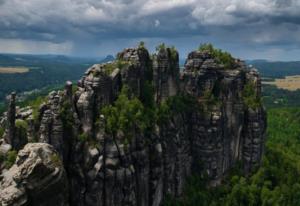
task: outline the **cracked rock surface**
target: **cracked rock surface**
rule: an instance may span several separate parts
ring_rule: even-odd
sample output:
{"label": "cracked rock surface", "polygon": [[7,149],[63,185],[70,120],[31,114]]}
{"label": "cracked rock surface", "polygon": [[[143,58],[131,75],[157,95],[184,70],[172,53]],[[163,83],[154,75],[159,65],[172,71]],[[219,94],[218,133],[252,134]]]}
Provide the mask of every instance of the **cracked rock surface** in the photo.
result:
{"label": "cracked rock surface", "polygon": [[51,145],[44,143],[28,143],[23,149],[19,151],[15,164],[8,170],[2,173],[0,185],[0,202],[3,206],[8,205],[30,205],[37,206],[64,205],[68,205],[68,187],[66,175],[63,165],[54,149]]}

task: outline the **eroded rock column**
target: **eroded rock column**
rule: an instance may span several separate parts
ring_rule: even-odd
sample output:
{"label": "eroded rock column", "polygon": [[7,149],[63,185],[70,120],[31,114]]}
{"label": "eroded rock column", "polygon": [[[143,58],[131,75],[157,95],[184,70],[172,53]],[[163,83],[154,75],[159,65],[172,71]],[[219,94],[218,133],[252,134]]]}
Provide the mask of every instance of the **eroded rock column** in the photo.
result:
{"label": "eroded rock column", "polygon": [[15,125],[16,115],[16,104],[15,106],[16,93],[14,92],[9,96],[8,97],[9,101],[8,108],[7,117],[7,121],[6,134],[5,141],[11,145],[12,145],[13,149],[15,146],[15,139],[16,129]]}

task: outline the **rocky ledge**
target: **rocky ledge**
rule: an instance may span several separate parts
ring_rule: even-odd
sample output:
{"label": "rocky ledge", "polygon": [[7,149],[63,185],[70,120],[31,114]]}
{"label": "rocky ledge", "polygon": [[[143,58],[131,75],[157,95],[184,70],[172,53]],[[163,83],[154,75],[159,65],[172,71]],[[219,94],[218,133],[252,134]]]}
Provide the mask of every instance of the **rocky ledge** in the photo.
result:
{"label": "rocky ledge", "polygon": [[[155,55],[150,55],[142,45],[137,48],[127,49],[117,55],[117,60],[104,64],[95,65],[88,69],[76,86],[67,81],[64,91],[52,91],[40,107],[15,108],[15,93],[10,96],[8,112],[0,119],[0,126],[5,128],[5,132],[0,142],[0,169],[2,174],[0,180],[0,205],[90,205],[117,206],[121,205],[154,206],[160,205],[166,196],[181,197],[186,180],[193,174],[207,176],[210,186],[221,184],[222,180],[229,170],[239,164],[247,175],[259,167],[264,148],[266,125],[266,114],[261,102],[261,79],[256,69],[247,67],[243,61],[232,58],[229,54],[216,50],[202,49],[189,53],[184,69],[180,71],[177,51],[173,48],[168,48],[161,44]],[[14,151],[19,151],[15,162],[11,167],[7,162]]]}

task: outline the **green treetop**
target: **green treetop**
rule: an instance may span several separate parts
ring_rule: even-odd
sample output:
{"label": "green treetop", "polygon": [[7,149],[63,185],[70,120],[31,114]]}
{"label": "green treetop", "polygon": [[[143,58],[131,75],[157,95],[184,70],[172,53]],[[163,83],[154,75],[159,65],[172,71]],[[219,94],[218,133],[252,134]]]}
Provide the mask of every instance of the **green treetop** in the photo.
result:
{"label": "green treetop", "polygon": [[207,51],[219,62],[217,63],[223,64],[225,69],[232,69],[234,66],[234,59],[231,55],[231,54],[227,52],[220,49],[216,49],[212,44],[208,43],[204,44],[201,44],[198,49],[200,51]]}

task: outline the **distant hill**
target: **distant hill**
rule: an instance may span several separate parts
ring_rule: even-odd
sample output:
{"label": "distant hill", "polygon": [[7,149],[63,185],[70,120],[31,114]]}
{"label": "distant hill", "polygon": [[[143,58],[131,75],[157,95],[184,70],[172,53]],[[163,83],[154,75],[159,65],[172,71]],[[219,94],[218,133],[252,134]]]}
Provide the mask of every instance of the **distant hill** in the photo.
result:
{"label": "distant hill", "polygon": [[29,68],[29,72],[25,73],[13,74],[0,74],[0,102],[3,101],[6,95],[13,91],[21,92],[28,91],[41,88],[47,86],[63,84],[66,80],[76,81],[80,78],[87,68],[96,63],[104,63],[112,60],[115,58],[111,55],[109,55],[104,58],[87,58],[75,57],[60,55],[38,55],[16,54],[0,54],[0,67],[24,67]]}
{"label": "distant hill", "polygon": [[107,55],[104,59],[99,62],[102,63],[109,62],[115,60],[115,57],[112,55]]}
{"label": "distant hill", "polygon": [[0,64],[1,66],[14,64],[13,65],[15,66],[20,64],[23,65],[39,64],[51,61],[53,63],[66,63],[64,64],[87,62],[97,62],[102,61],[103,58],[88,58],[76,57],[61,55],[40,55],[20,54],[0,54]]}
{"label": "distant hill", "polygon": [[262,75],[264,77],[277,78],[281,78],[285,76],[294,75],[299,75],[300,73],[300,61],[282,62],[284,61],[275,61],[273,62],[265,60],[249,60],[248,59],[247,64],[252,65],[258,69]]}

